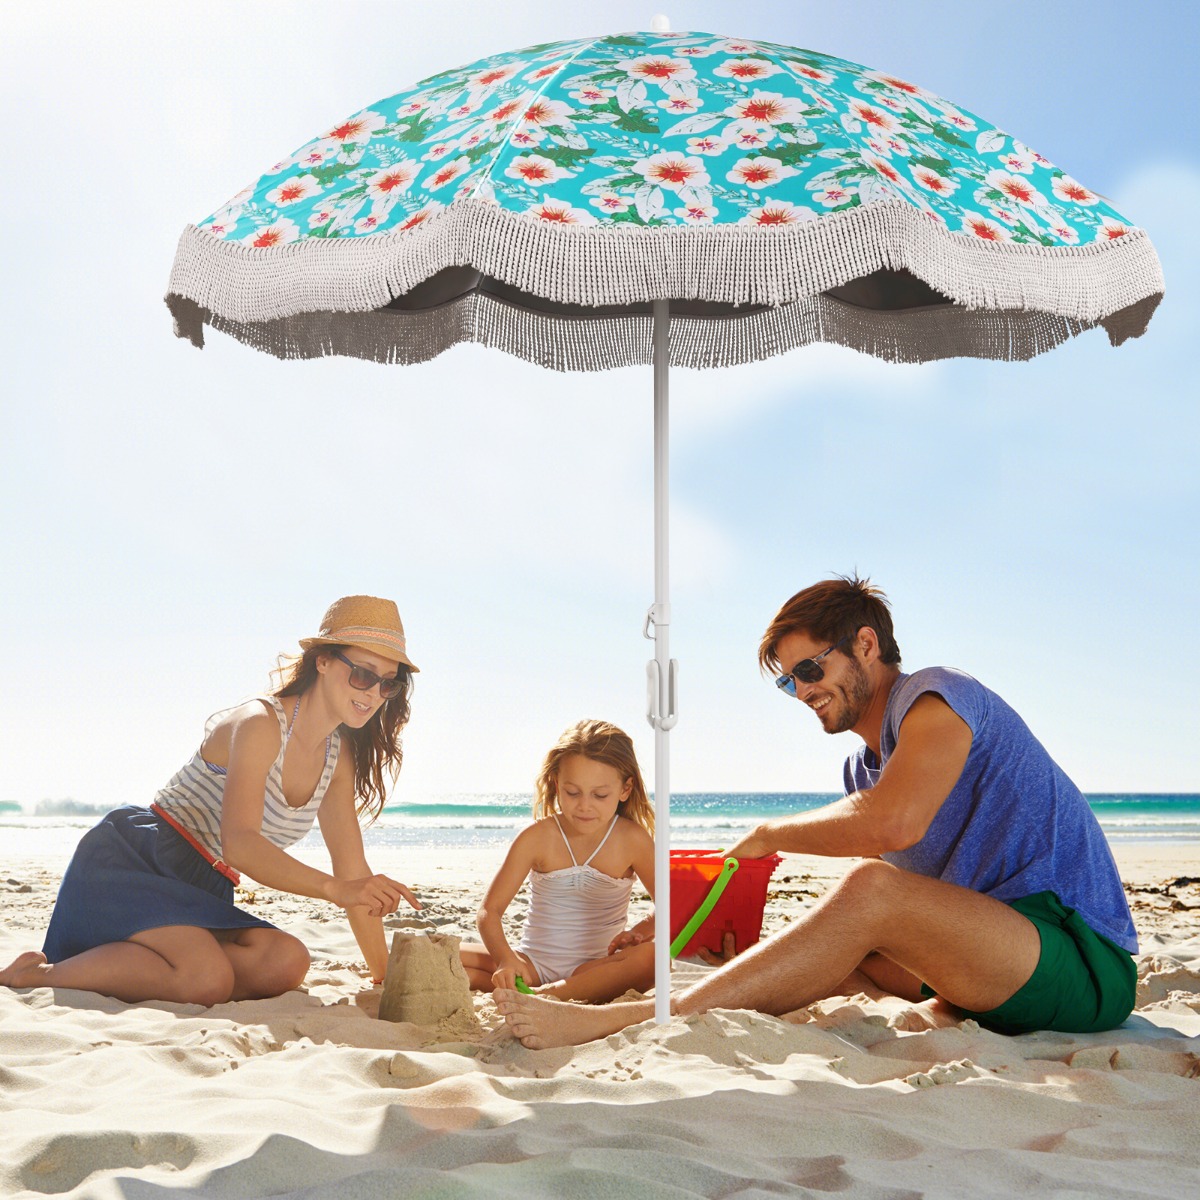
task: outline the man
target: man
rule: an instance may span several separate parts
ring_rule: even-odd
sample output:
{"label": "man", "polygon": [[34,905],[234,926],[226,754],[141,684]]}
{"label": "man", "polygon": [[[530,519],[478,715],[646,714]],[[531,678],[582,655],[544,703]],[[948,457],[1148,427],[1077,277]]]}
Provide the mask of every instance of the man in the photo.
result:
{"label": "man", "polygon": [[[864,740],[844,768],[845,798],[816,810],[762,824],[729,852],[736,857],[760,857],[776,851],[861,858],[826,896],[786,930],[762,942],[673,999],[673,1011],[680,1014],[724,1007],[784,1014],[825,997],[873,988],[916,1002],[936,995],[957,1017],[970,1016],[1003,1033],[1048,1029],[1083,1032],[1113,1028],[1127,1017],[1135,1002],[1137,938],[1115,864],[1102,832],[1082,795],[1007,703],[968,675],[942,667],[903,674],[886,597],[866,579],[836,578],[816,584],[787,600],[763,636],[758,657],[764,669],[783,671],[775,683],[810,709],[828,733],[852,731]],[[653,1016],[652,1001],[583,1008],[500,990],[495,997],[513,1033],[531,1048],[592,1040]]]}

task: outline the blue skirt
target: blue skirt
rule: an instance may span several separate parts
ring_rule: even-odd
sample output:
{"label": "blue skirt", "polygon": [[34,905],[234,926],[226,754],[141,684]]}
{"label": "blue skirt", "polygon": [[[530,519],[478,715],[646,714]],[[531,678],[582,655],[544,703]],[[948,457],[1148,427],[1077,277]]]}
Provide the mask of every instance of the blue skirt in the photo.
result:
{"label": "blue skirt", "polygon": [[233,906],[233,883],[218,872],[167,823],[147,808],[128,806],[112,811],[83,836],[63,877],[42,949],[52,964],[100,945],[118,942],[147,929],[178,925],[217,930],[274,926]]}

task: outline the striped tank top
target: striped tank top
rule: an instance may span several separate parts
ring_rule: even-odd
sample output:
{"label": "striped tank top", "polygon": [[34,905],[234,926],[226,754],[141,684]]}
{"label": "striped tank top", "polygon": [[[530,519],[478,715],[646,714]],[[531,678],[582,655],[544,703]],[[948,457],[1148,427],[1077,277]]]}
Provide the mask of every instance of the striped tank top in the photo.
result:
{"label": "striped tank top", "polygon": [[[201,748],[157,794],[154,801],[172,819],[189,832],[214,859],[221,859],[220,816],[226,776],[223,769],[215,768],[204,760]],[[277,847],[285,849],[302,839],[311,828],[336,766],[340,747],[339,730],[332,733],[323,770],[312,796],[301,808],[288,805],[282,789],[282,771],[290,730],[285,710],[275,696],[256,697],[275,711],[280,726],[281,748],[268,773],[265,790],[262,834]],[[207,721],[201,746],[216,725],[229,709],[214,714]]]}

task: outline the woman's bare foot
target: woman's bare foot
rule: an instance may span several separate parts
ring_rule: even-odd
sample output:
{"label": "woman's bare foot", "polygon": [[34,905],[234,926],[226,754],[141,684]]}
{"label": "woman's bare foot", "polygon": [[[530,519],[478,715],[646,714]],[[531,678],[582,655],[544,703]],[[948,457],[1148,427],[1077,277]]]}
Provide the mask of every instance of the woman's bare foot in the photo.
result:
{"label": "woman's bare foot", "polygon": [[493,997],[511,1032],[526,1048],[539,1049],[568,1045],[578,1045],[601,1038],[653,1017],[654,1001],[585,1006],[521,993],[507,989],[496,989]]}
{"label": "woman's bare foot", "polygon": [[6,968],[0,972],[0,986],[15,988],[23,988],[41,986],[45,968],[47,964],[46,956],[41,951],[29,951],[20,955]]}

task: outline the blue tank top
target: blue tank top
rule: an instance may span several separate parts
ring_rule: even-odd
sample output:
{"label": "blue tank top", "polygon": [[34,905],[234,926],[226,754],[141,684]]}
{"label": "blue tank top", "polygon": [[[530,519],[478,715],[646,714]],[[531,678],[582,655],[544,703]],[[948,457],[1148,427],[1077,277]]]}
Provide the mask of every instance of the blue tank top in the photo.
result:
{"label": "blue tank top", "polygon": [[974,738],[962,774],[921,840],[907,850],[883,854],[885,860],[911,872],[957,884],[1006,902],[1042,891],[1054,891],[1065,906],[1076,910],[1088,925],[1131,953],[1138,953],[1137,937],[1119,874],[1108,843],[1084,796],[1007,703],[968,674],[938,666],[899,676],[889,696],[883,720],[879,758],[865,745],[847,760],[843,776],[847,794],[873,786],[896,745],[903,718],[923,693],[938,694],[969,727]]}

